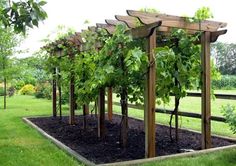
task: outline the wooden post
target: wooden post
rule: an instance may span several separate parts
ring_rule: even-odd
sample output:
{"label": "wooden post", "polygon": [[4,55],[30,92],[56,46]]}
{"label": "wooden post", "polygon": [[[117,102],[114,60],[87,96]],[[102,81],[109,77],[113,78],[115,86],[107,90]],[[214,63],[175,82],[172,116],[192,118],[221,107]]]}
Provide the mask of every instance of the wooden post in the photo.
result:
{"label": "wooden post", "polygon": [[56,110],[57,105],[56,107],[57,103],[56,90],[56,77],[55,79],[56,72],[56,68],[53,69],[53,73],[52,88],[52,103],[53,117],[56,117],[57,115],[57,108]]}
{"label": "wooden post", "polygon": [[113,115],[112,111],[113,113],[113,108],[112,107],[113,103],[111,102],[113,102],[112,95],[112,87],[108,87],[108,105],[107,103],[108,109],[108,117],[109,121],[112,121],[112,113]]}
{"label": "wooden post", "polygon": [[61,82],[61,73],[60,68],[57,68],[58,81],[57,82],[59,97],[58,95],[59,99],[59,103],[58,101],[59,106],[59,110],[60,118],[62,118],[62,97]]}
{"label": "wooden post", "polygon": [[153,49],[156,48],[156,28],[148,39],[147,45],[147,49],[150,66],[147,75],[146,89],[145,92],[146,92],[145,97],[145,109],[144,114],[145,132],[145,156],[146,158],[155,157],[156,150],[155,146],[155,99],[156,95],[155,91],[156,69],[154,56]]}
{"label": "wooden post", "polygon": [[[74,125],[75,123],[75,99],[74,88],[75,90],[74,80],[75,78],[74,73],[75,72],[71,71],[70,80],[70,92],[69,101],[70,109],[69,107],[70,111],[69,109],[70,113],[69,118],[69,123],[70,125]],[[72,57],[71,55],[71,61],[75,60],[74,59],[73,55]]]}
{"label": "wooden post", "polygon": [[201,59],[202,67],[202,102],[201,100],[202,106],[202,149],[212,148],[211,147],[211,119],[210,121],[211,115],[211,97],[210,99],[211,93],[210,95],[211,87],[210,89],[211,84],[211,80],[210,75],[211,75],[210,66],[210,32],[203,32],[201,38],[202,55]]}
{"label": "wooden post", "polygon": [[98,116],[98,137],[104,138],[105,134],[105,89],[103,88],[101,88],[99,93],[98,104],[98,108],[99,106],[98,111],[99,111]]}

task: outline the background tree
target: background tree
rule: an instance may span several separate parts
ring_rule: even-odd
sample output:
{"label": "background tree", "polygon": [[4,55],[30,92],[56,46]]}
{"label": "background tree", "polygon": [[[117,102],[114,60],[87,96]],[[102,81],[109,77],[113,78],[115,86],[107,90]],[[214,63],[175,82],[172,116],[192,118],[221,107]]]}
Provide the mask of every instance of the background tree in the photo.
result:
{"label": "background tree", "polygon": [[39,22],[44,20],[47,18],[47,14],[42,8],[46,3],[45,1],[41,1],[27,0],[15,1],[17,2],[10,0],[2,0],[0,6],[0,20],[6,28],[7,27],[13,27],[13,28],[16,33],[21,33],[21,32],[25,34],[28,27],[33,28],[34,26],[38,26]]}
{"label": "background tree", "polygon": [[215,60],[216,66],[223,75],[236,75],[236,44],[230,43],[232,44],[230,44],[219,42],[212,44],[212,50],[211,48],[212,55]]}
{"label": "background tree", "polygon": [[33,56],[16,60],[16,62],[15,62],[18,67],[20,72],[18,74],[11,82],[12,86],[13,86],[18,90],[23,86],[27,84],[31,84],[35,86],[42,83],[43,84],[48,81],[49,81],[49,77],[46,72],[44,68],[44,61],[42,56],[38,53],[37,53],[33,55]]}
{"label": "background tree", "polygon": [[14,77],[19,71],[16,65],[14,60],[13,55],[15,51],[15,47],[17,46],[19,42],[21,37],[20,36],[15,34],[11,29],[12,28],[5,28],[2,26],[0,26],[0,41],[1,45],[0,50],[0,68],[1,66],[0,74],[4,83],[4,109],[6,109],[6,104],[7,86],[7,80],[10,79],[14,78]]}

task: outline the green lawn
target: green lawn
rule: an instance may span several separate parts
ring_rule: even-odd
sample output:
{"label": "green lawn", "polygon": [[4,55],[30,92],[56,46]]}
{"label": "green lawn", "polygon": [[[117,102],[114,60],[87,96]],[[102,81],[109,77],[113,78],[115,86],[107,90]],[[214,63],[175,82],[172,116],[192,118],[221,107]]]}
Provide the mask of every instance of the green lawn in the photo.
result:
{"label": "green lawn", "polygon": [[167,160],[159,161],[143,164],[143,166],[235,166],[236,164],[236,149],[232,149],[230,150],[226,150],[218,152],[215,152],[210,154],[200,155],[196,157],[188,157],[176,159],[171,159]]}
{"label": "green lawn", "polygon": [[81,165],[65,153],[59,149],[53,144],[42,136],[34,129],[30,127],[22,121],[22,116],[41,115],[49,115],[51,112],[51,102],[47,100],[42,100],[34,99],[34,97],[28,96],[15,96],[8,99],[8,106],[7,110],[3,110],[0,106],[0,166],[20,166],[18,165],[26,166],[47,166],[66,166]]}
{"label": "green lawn", "polygon": [[[22,165],[26,166],[43,165],[56,165],[54,166],[66,165],[70,166],[77,165],[82,165],[66,154],[66,153],[59,149],[53,144],[42,136],[36,131],[30,127],[22,121],[22,117],[26,116],[43,115],[51,115],[51,101],[45,100],[40,100],[30,96],[15,96],[8,99],[8,106],[7,110],[3,110],[0,103],[0,106],[0,166],[15,166]],[[148,163],[145,165],[160,165],[160,166],[177,165],[228,165],[236,163],[236,149],[232,149],[207,155],[190,158],[173,159],[157,162],[159,163]],[[196,128],[200,129],[200,121],[196,120],[182,118],[182,126],[187,127]],[[234,136],[228,129],[227,125],[220,123],[219,124],[213,125],[213,129],[218,132],[225,135]],[[156,116],[157,122],[168,123],[168,115],[158,114]],[[129,114],[138,117],[142,118],[143,114],[141,110],[137,111],[137,110],[130,109]],[[64,114],[67,114],[68,107],[64,107]],[[113,107],[117,110],[120,109],[117,107]],[[1,97],[0,102],[3,103]],[[224,128],[224,131],[221,129]]]}
{"label": "green lawn", "polygon": [[[187,97],[183,99],[181,99],[179,108],[181,112],[182,111],[198,113],[201,113],[201,98],[197,97]],[[221,109],[222,105],[226,105],[228,104],[235,105],[236,107],[236,100],[215,99],[211,101],[212,113],[213,116],[223,116]],[[228,124],[224,124],[226,123],[212,121],[212,133],[221,135],[225,136],[236,137],[236,135],[231,132],[229,127]],[[185,128],[189,128],[191,129],[200,131],[201,129],[201,119],[182,117],[180,115],[180,127]],[[169,124],[169,119],[170,115],[162,114],[157,112],[156,117],[156,122],[159,123],[167,125]],[[137,117],[143,119],[143,111],[141,110],[129,108],[129,116]],[[173,109],[174,107],[174,99],[172,96],[171,101],[168,105],[158,105],[155,107],[160,108]],[[218,90],[214,92],[217,93],[232,94],[236,94],[236,90]],[[120,110],[119,106],[114,106],[115,112],[120,114]],[[119,101],[119,99],[117,99],[114,93],[113,97],[115,101]],[[174,123],[174,119],[173,117],[173,121]],[[221,129],[224,128],[224,130]]]}

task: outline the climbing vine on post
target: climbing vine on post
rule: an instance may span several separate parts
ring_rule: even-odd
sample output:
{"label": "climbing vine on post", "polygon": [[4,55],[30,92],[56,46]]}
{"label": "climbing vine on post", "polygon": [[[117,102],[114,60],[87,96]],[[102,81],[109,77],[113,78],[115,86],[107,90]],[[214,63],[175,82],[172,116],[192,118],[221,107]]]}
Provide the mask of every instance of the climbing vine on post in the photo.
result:
{"label": "climbing vine on post", "polygon": [[120,136],[120,140],[121,144],[124,148],[127,146],[128,128],[128,99],[129,95],[133,95],[140,84],[139,85],[137,80],[142,80],[143,74],[147,67],[147,63],[148,61],[147,56],[140,47],[134,47],[134,41],[130,35],[126,35],[126,26],[118,25],[115,32],[106,42],[104,46],[99,53],[99,60],[98,67],[95,73],[95,75],[97,82],[105,87],[110,86],[114,87],[120,98],[122,117],[120,125],[121,127]]}
{"label": "climbing vine on post", "polygon": [[[156,55],[157,63],[157,91],[157,97],[163,101],[164,103],[168,103],[170,100],[170,95],[173,94],[175,98],[175,107],[171,115],[170,120],[170,137],[172,141],[172,136],[171,132],[173,115],[175,115],[175,138],[178,142],[178,111],[181,98],[186,97],[187,93],[187,90],[199,89],[201,86],[201,80],[200,75],[202,71],[201,66],[201,47],[197,44],[201,35],[201,29],[194,34],[188,34],[185,30],[181,29],[173,29],[170,36],[167,37],[166,43],[166,47],[160,47],[155,49]],[[201,20],[213,17],[211,12],[209,8],[204,7],[197,10],[194,17],[190,19],[190,21],[199,22],[199,26],[200,28]],[[213,78],[218,75],[216,70],[212,64],[212,69]]]}
{"label": "climbing vine on post", "polygon": [[[160,48],[156,48],[157,70],[157,97],[162,99],[163,103],[168,103],[170,99],[170,95],[173,94],[175,97],[175,107],[170,119],[170,127],[172,120],[173,114],[177,115],[180,101],[180,99],[187,95],[186,91],[199,87],[199,78],[201,69],[200,66],[200,46],[194,44],[198,39],[198,35],[194,36],[189,36],[184,30],[178,29],[173,31],[170,37],[168,42],[168,46]],[[176,124],[176,142],[178,139],[178,133],[177,129],[178,124]],[[170,136],[172,141],[171,130],[171,126],[170,129]],[[176,118],[176,123],[178,120]]]}

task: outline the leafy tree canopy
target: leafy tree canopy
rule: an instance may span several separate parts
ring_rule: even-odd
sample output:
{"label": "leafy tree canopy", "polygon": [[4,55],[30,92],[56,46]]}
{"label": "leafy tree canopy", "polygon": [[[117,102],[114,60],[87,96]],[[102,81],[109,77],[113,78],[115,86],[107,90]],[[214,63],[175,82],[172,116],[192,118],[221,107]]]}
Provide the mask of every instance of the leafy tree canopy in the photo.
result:
{"label": "leafy tree canopy", "polygon": [[2,1],[0,9],[0,21],[2,22],[5,27],[13,27],[15,32],[17,33],[21,33],[21,32],[25,34],[27,27],[32,28],[35,26],[38,26],[39,22],[44,20],[47,18],[47,14],[42,8],[46,3],[45,1],[41,1],[27,0],[15,1],[10,0],[6,1]]}
{"label": "leafy tree canopy", "polygon": [[230,44],[219,42],[212,44],[211,53],[212,51],[212,56],[214,57],[216,64],[216,66],[223,75],[236,75],[236,44],[230,43],[232,44]]}

